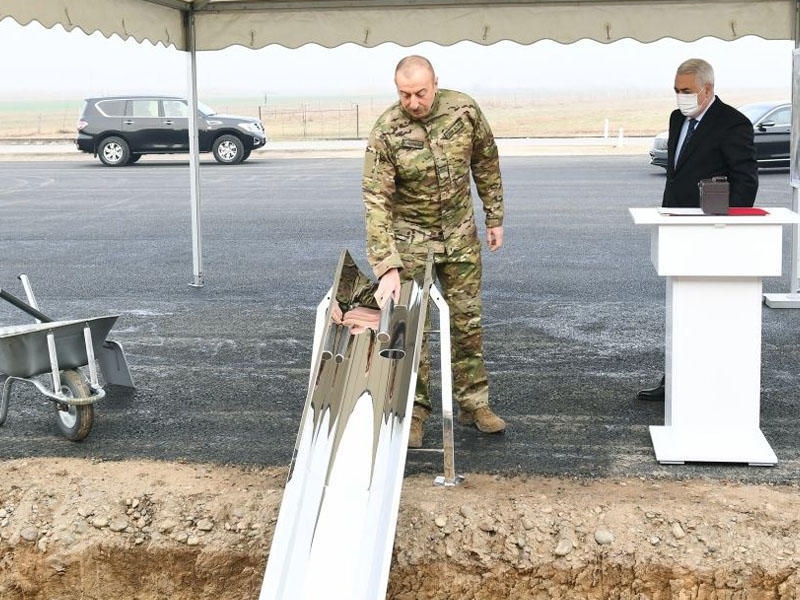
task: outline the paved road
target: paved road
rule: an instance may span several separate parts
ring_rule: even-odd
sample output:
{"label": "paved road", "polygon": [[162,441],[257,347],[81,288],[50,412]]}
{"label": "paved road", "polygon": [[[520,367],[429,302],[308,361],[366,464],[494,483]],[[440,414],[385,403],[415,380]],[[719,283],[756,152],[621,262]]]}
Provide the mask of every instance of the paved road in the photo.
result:
{"label": "paved road", "polygon": [[[36,391],[17,388],[6,424],[0,429],[0,457],[45,456],[89,456],[110,459],[141,458],[284,466],[290,459],[306,391],[315,305],[330,285],[339,252],[346,247],[365,266],[359,158],[256,160],[231,168],[203,160],[202,177],[206,287],[191,289],[191,253],[186,160],[143,161],[126,169],[103,168],[95,161],[1,162],[0,171],[0,286],[23,295],[16,274],[28,272],[43,310],[60,318],[120,313],[113,337],[125,345],[138,387],[133,394],[116,387],[97,409],[95,428],[84,443],[73,444],[58,436],[50,407]],[[555,474],[733,478],[751,481],[800,481],[800,418],[797,385],[800,380],[799,311],[764,309],[762,427],[781,461],[775,469],[717,465],[658,466],[646,427],[663,422],[663,407],[635,403],[635,390],[655,379],[663,365],[664,287],[649,262],[649,233],[633,226],[626,207],[657,205],[665,177],[642,157],[510,157],[503,160],[508,203],[506,248],[485,260],[486,347],[494,402],[511,424],[505,436],[487,437],[456,427],[457,470]],[[762,174],[759,205],[790,206],[787,173]],[[439,455],[412,451],[408,472],[441,470]],[[0,308],[0,323],[24,323],[27,318],[5,302]],[[766,291],[786,291],[787,283],[777,278],[765,280]],[[434,421],[425,440],[433,445],[441,439]]]}
{"label": "paved road", "polygon": [[[511,156],[538,154],[555,155],[583,153],[645,155],[652,144],[652,137],[627,137],[621,140],[617,137],[585,137],[575,138],[564,137],[560,138],[497,138],[497,144],[502,155]],[[254,151],[253,157],[271,158],[281,156],[303,155],[327,153],[342,157],[359,157],[363,154],[366,139],[331,139],[329,140],[270,140],[266,146]],[[20,139],[0,138],[0,159],[10,157],[22,160],[32,157],[57,157],[67,160],[81,160],[91,156],[78,151],[72,139]],[[147,160],[152,161],[157,159],[157,155],[150,155]],[[172,160],[172,156],[166,155],[165,159]]]}

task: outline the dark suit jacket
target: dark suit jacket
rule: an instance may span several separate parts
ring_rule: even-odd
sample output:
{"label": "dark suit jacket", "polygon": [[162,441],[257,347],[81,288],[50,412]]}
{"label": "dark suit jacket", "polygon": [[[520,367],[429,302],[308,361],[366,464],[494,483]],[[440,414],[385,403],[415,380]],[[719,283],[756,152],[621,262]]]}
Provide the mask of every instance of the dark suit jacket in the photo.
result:
{"label": "dark suit jacket", "polygon": [[663,207],[699,207],[698,181],[720,175],[727,177],[730,185],[730,206],[753,206],[758,188],[757,165],[755,155],[753,126],[748,118],[716,97],[714,101],[698,124],[687,146],[681,151],[677,165],[674,164],[677,143],[685,117],[680,111],[676,110],[671,114],[669,127],[667,177],[663,198]]}

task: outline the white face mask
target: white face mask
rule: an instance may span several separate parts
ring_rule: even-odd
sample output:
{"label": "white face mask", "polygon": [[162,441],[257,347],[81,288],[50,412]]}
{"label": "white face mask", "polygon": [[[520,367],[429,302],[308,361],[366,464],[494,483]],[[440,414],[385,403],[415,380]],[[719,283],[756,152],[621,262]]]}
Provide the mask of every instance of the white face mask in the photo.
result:
{"label": "white face mask", "polygon": [[685,94],[679,93],[676,94],[677,100],[677,107],[684,116],[695,116],[699,108],[698,98],[698,94]]}

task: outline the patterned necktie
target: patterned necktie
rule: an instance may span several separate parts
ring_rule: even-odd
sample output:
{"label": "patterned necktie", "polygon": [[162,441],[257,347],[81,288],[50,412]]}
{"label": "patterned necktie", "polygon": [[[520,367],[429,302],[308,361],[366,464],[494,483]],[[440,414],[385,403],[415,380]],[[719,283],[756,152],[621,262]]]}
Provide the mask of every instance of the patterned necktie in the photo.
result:
{"label": "patterned necktie", "polygon": [[697,119],[691,118],[689,122],[686,134],[683,143],[681,147],[681,154],[687,146],[689,142],[698,123]]}

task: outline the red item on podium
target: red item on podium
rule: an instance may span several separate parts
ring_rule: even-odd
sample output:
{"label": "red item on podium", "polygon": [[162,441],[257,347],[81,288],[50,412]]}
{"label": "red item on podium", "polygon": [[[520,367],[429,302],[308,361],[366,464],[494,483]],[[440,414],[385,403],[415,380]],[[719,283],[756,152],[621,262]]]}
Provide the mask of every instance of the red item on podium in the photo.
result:
{"label": "red item on podium", "polygon": [[761,208],[753,207],[729,207],[728,212],[728,216],[763,216],[769,214],[767,211]]}

